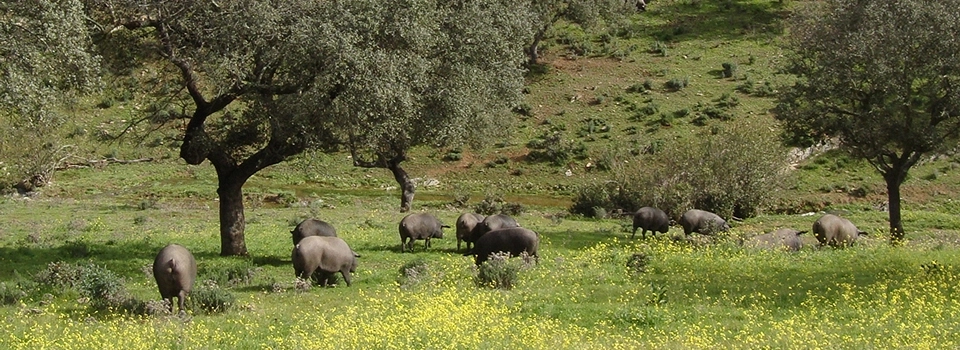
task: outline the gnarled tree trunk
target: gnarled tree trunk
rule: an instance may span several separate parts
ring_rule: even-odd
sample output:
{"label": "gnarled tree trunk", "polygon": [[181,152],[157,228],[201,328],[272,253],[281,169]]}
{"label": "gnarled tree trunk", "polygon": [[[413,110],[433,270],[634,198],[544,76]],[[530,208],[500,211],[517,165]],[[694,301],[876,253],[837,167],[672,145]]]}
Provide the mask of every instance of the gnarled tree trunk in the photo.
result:
{"label": "gnarled tree trunk", "polygon": [[414,182],[409,177],[407,173],[400,165],[401,160],[394,160],[397,158],[393,158],[387,163],[387,167],[393,174],[401,189],[401,199],[400,212],[408,212],[411,208],[412,202],[415,194],[416,186]]}

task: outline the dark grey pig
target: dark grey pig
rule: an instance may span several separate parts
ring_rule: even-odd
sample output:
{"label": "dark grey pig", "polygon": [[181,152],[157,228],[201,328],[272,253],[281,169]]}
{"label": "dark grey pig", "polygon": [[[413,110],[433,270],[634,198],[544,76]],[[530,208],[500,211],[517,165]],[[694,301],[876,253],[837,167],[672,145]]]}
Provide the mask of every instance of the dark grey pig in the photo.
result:
{"label": "dark grey pig", "polygon": [[459,216],[455,224],[456,228],[457,248],[459,251],[461,248],[461,242],[465,242],[467,250],[471,250],[472,240],[470,240],[470,236],[473,230],[478,224],[484,220],[485,216],[475,213],[464,213]]}
{"label": "dark grey pig", "polygon": [[521,227],[514,218],[504,214],[497,214],[495,215],[487,216],[477,225],[471,233],[471,242],[476,242],[481,237],[488,232],[499,229]]}
{"label": "dark grey pig", "polygon": [[645,238],[645,233],[649,230],[655,235],[657,232],[662,233],[667,233],[669,229],[670,220],[666,213],[658,208],[648,207],[642,207],[633,215],[633,233],[631,238],[634,238],[638,228],[642,228],[642,238]]}
{"label": "dark grey pig", "polygon": [[401,240],[401,252],[404,252],[407,247],[407,241],[409,238],[409,248],[412,252],[415,240],[425,240],[425,249],[430,246],[430,238],[443,238],[442,228],[449,228],[449,225],[443,225],[434,215],[427,213],[414,213],[406,216],[402,219],[399,225],[399,232]]}
{"label": "dark grey pig", "polygon": [[506,252],[513,256],[518,256],[524,252],[538,260],[539,235],[535,232],[526,228],[516,227],[490,231],[481,237],[475,242],[472,250],[463,256],[475,255],[475,264],[479,266],[488,259],[491,254],[499,252]]}
{"label": "dark grey pig", "polygon": [[351,286],[351,273],[356,272],[358,254],[353,251],[342,238],[323,236],[307,236],[297,244],[292,251],[292,259],[295,272],[297,277],[308,280],[316,273],[320,274],[317,279],[321,286],[326,286],[336,272],[340,272],[347,286]]}
{"label": "dark grey pig", "polygon": [[295,245],[300,242],[304,237],[311,236],[320,236],[337,237],[336,231],[334,227],[328,223],[317,219],[306,219],[297,225],[291,232],[294,246]]}
{"label": "dark grey pig", "polygon": [[707,211],[696,209],[692,209],[687,211],[681,216],[680,223],[684,230],[685,235],[695,232],[706,235],[711,235],[720,232],[729,230],[730,228],[726,221],[717,215]]}
{"label": "dark grey pig", "polygon": [[848,246],[854,244],[860,235],[866,235],[866,233],[858,229],[853,223],[846,219],[832,214],[826,214],[819,218],[812,226],[812,230],[820,245],[842,246]]}
{"label": "dark grey pig", "polygon": [[169,303],[171,313],[173,309],[172,297],[178,297],[179,313],[185,313],[185,301],[186,297],[191,291],[197,275],[197,266],[196,261],[192,254],[185,247],[175,244],[169,244],[160,250],[156,256],[153,265],[153,274],[157,283],[160,294],[163,299]]}
{"label": "dark grey pig", "polygon": [[808,232],[789,228],[782,228],[772,232],[756,236],[749,239],[745,244],[747,246],[771,249],[784,249],[790,251],[799,251],[803,245],[800,235]]}

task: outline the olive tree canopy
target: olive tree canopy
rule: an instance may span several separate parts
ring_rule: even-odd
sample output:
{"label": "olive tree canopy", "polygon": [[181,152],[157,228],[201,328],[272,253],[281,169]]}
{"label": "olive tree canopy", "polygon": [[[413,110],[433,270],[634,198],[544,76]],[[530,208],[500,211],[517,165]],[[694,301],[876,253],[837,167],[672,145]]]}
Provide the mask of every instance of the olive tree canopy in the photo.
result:
{"label": "olive tree canopy", "polygon": [[777,118],[784,123],[786,139],[798,145],[807,145],[818,140],[833,139],[853,155],[867,160],[884,177],[888,190],[890,228],[893,242],[901,240],[904,234],[901,220],[900,187],[907,177],[908,170],[925,155],[956,146],[960,130],[960,10],[959,0],[912,0],[900,1],[830,0],[813,4],[809,10],[798,15],[790,28],[787,45],[792,52],[788,68],[799,80],[782,94],[776,112]]}
{"label": "olive tree canopy", "polygon": [[82,5],[79,0],[17,0],[0,3],[0,118],[5,128],[0,137],[0,152],[3,156],[0,167],[0,184],[18,183],[21,190],[29,190],[44,183],[62,158],[69,153],[69,146],[59,143],[58,129],[65,117],[59,110],[76,92],[95,87],[99,71],[99,58],[92,53]]}
{"label": "olive tree canopy", "polygon": [[533,31],[533,37],[527,44],[526,51],[529,64],[536,64],[539,58],[539,44],[545,38],[548,31],[557,21],[564,19],[588,28],[600,22],[615,20],[633,12],[646,10],[646,2],[642,0],[543,0],[531,2],[531,8],[535,16],[530,24]]}
{"label": "olive tree canopy", "polygon": [[[525,2],[513,1],[491,2],[444,3],[418,8],[401,3],[377,2],[363,9],[345,7],[343,19],[323,33],[332,39],[336,37],[349,39],[340,41],[337,63],[342,65],[337,80],[344,88],[333,104],[333,114],[344,142],[351,152],[355,166],[386,168],[392,172],[401,189],[401,211],[409,210],[416,186],[401,166],[410,148],[417,146],[458,146],[466,142],[476,146],[508,130],[510,109],[518,104],[523,82],[523,46],[530,36],[528,24],[530,16],[521,10]],[[410,18],[399,23],[395,17]],[[380,33],[368,37],[365,32]]]}
{"label": "olive tree canopy", "polygon": [[222,1],[198,2],[90,0],[93,17],[134,31],[154,42],[140,47],[157,53],[175,75],[167,81],[179,86],[168,100],[188,103],[154,108],[186,122],[180,156],[191,165],[208,160],[216,169],[219,187],[221,255],[245,255],[242,184],[258,171],[312,148],[348,141],[375,151],[382,141],[369,135],[391,135],[398,141],[429,145],[462,139],[463,121],[485,117],[470,112],[498,109],[503,102],[484,94],[475,99],[471,93],[488,89],[492,81],[499,80],[505,101],[520,93],[520,73],[497,75],[516,70],[516,60],[502,53],[513,47],[522,56],[522,50],[511,41],[525,41],[514,23],[523,23],[528,5],[522,1],[351,0],[347,1]]}

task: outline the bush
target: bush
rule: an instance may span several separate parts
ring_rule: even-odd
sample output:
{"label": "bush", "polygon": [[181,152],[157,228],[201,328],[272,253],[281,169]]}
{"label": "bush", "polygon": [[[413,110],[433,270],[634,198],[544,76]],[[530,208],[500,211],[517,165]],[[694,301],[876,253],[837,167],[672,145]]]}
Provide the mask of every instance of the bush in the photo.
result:
{"label": "bush", "polygon": [[548,162],[558,166],[565,165],[570,159],[582,159],[586,158],[586,147],[581,143],[575,143],[563,140],[560,132],[555,131],[543,134],[537,139],[528,142],[527,147],[531,149],[527,156],[527,158],[533,161]]}
{"label": "bush", "polygon": [[731,78],[735,76],[737,70],[737,66],[736,63],[722,63],[722,77],[725,78]]}
{"label": "bush", "polygon": [[689,208],[698,208],[714,212],[727,219],[733,216],[744,218],[756,215],[782,181],[787,163],[786,151],[780,144],[776,133],[758,133],[754,130],[775,129],[771,126],[730,125],[704,135],[663,145],[660,151],[645,157],[613,172],[613,178],[606,183],[587,185],[577,190],[569,212],[589,216],[597,215],[596,206],[609,212],[619,209],[629,212],[634,211],[645,205],[656,206],[676,218]]}
{"label": "bush", "polygon": [[511,289],[518,281],[520,271],[527,268],[532,265],[531,258],[524,253],[520,259],[510,259],[510,254],[501,252],[492,254],[479,268],[475,281],[478,286],[500,289]]}
{"label": "bush", "polygon": [[27,296],[27,294],[20,285],[10,283],[9,285],[5,282],[0,282],[0,305],[10,305],[17,304]]}
{"label": "bush", "polygon": [[584,185],[577,189],[573,202],[569,210],[570,213],[591,217],[596,214],[594,208],[599,207],[613,207],[612,197],[610,193],[611,187],[617,184],[609,181],[608,183],[598,184],[596,183]]}
{"label": "bush", "polygon": [[110,270],[92,263],[85,265],[73,264],[59,261],[48,264],[47,268],[38,273],[35,279],[38,283],[53,292],[61,293],[67,290],[73,290],[89,300],[91,308],[96,311],[124,311],[133,313],[142,314],[146,312],[146,303],[133,298],[125,288],[123,278]]}
{"label": "bush", "polygon": [[628,260],[626,265],[629,271],[633,274],[641,274],[646,272],[646,268],[649,263],[650,259],[648,255],[644,253],[640,252],[641,253],[634,253]]}
{"label": "bush", "polygon": [[441,159],[444,161],[460,161],[462,158],[462,150],[460,149],[453,149],[455,150],[451,150]]}
{"label": "bush", "polygon": [[688,76],[683,78],[675,78],[671,79],[665,83],[665,88],[672,91],[678,91],[683,89],[689,85],[689,80]]}
{"label": "bush", "polygon": [[398,279],[401,288],[407,288],[421,283],[429,278],[427,262],[422,258],[418,258],[418,259],[405,263],[399,270],[400,275]]}
{"label": "bush", "polygon": [[247,261],[241,261],[240,263],[227,266],[210,266],[203,269],[203,273],[199,276],[201,279],[213,281],[217,285],[235,286],[240,285],[245,285],[250,283],[254,276],[260,268],[256,266],[251,262]]}
{"label": "bush", "polygon": [[209,314],[222,313],[231,309],[236,301],[236,297],[227,290],[220,288],[215,281],[208,280],[194,288],[187,298],[187,304],[189,309]]}
{"label": "bush", "polygon": [[503,195],[495,194],[487,194],[483,200],[478,203],[473,207],[475,212],[486,216],[496,214],[500,212],[504,203]]}

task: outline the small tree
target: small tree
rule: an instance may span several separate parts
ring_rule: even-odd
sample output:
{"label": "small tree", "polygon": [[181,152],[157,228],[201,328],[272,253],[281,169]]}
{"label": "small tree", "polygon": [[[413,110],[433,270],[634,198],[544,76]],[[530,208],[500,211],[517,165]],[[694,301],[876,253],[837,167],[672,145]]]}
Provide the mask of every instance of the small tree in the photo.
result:
{"label": "small tree", "polygon": [[817,3],[798,15],[792,23],[786,46],[793,52],[788,65],[789,71],[797,75],[798,80],[780,96],[776,116],[785,126],[785,138],[793,144],[805,146],[819,140],[834,139],[848,152],[869,162],[884,178],[888,192],[891,241],[895,243],[903,239],[905,233],[901,221],[900,186],[906,180],[908,171],[924,155],[955,146],[960,135],[960,17],[958,0],[913,0],[903,1],[832,0]]}

